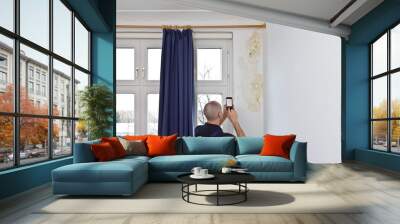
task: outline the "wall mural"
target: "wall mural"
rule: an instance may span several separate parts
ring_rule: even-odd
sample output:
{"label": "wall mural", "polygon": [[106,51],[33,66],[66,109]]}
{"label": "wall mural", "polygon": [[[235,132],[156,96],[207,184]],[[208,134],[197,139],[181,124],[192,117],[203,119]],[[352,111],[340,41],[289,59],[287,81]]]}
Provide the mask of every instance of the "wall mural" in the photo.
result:
{"label": "wall mural", "polygon": [[262,104],[263,86],[263,75],[261,71],[262,69],[262,62],[261,64],[263,46],[262,45],[262,37],[258,31],[254,31],[250,37],[247,41],[247,52],[246,56],[241,58],[242,69],[243,74],[247,74],[247,78],[245,79],[246,85],[245,83],[246,92],[245,97],[247,104],[248,110],[252,112],[259,112],[261,108]]}

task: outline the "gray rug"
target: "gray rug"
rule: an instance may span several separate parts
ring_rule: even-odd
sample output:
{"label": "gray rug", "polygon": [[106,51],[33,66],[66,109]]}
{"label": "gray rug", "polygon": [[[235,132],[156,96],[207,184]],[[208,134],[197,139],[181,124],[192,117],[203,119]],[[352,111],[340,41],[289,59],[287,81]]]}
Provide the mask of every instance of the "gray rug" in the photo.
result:
{"label": "gray rug", "polygon": [[[40,208],[36,213],[67,214],[99,214],[152,213],[360,213],[359,205],[347,202],[341,198],[322,187],[315,184],[274,184],[249,184],[248,200],[238,205],[226,206],[206,206],[190,204],[182,200],[181,195],[181,184],[169,183],[164,184],[156,183],[151,183],[146,185],[132,197],[69,197],[71,196],[60,197]],[[194,197],[190,198],[195,202],[206,203],[210,204],[215,203],[215,197]],[[239,198],[227,197],[221,201],[227,203]],[[199,190],[211,189],[215,186],[200,186]],[[226,190],[233,187],[225,187]]]}

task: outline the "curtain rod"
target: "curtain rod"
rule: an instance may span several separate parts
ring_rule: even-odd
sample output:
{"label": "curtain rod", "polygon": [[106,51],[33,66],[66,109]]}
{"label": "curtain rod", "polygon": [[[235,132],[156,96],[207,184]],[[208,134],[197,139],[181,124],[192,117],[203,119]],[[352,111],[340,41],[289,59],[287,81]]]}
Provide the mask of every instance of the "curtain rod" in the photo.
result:
{"label": "curtain rod", "polygon": [[262,29],[266,28],[266,24],[264,22],[263,24],[259,24],[241,25],[116,25],[116,28],[127,28],[144,29],[151,28],[162,29],[166,28],[171,29],[201,29],[199,28],[205,29],[209,29],[218,28],[222,29],[227,28],[255,28]]}

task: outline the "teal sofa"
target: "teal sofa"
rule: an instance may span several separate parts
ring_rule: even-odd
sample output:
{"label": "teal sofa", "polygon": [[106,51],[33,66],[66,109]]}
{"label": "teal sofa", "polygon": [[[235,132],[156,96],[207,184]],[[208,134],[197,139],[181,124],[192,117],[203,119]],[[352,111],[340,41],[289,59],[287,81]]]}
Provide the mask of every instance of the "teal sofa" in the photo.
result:
{"label": "teal sofa", "polygon": [[52,171],[52,185],[54,194],[81,195],[132,195],[142,186],[149,181],[154,182],[175,181],[178,175],[190,172],[193,167],[199,166],[208,169],[212,172],[218,172],[230,160],[236,160],[241,167],[245,168],[256,177],[256,181],[263,182],[302,182],[306,181],[307,161],[307,143],[295,142],[292,146],[289,159],[272,156],[258,156],[263,145],[263,137],[184,137],[177,140],[177,155],[152,157],[140,156],[128,156],[121,159],[105,162],[96,162],[90,148],[91,144],[99,142],[95,141],[75,144],[74,163],[66,166],[60,167]]}

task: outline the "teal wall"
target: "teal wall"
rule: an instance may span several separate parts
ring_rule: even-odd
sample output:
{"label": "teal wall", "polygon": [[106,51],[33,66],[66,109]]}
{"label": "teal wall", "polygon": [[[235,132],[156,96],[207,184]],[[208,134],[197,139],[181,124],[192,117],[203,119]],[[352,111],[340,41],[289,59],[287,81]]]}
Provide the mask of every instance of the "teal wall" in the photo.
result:
{"label": "teal wall", "polygon": [[369,112],[370,101],[369,94],[369,43],[390,27],[400,21],[400,0],[386,0],[351,27],[352,31],[350,36],[347,41],[343,39],[343,47],[344,51],[342,60],[344,68],[343,69],[343,93],[345,96],[345,101],[342,106],[343,119],[342,124],[343,141],[342,154],[343,160],[357,160],[391,169],[397,169],[400,165],[400,159],[397,164],[391,162],[400,158],[394,155],[388,160],[388,155],[382,156],[381,153],[369,150],[370,135]]}
{"label": "teal wall", "polygon": [[[92,61],[91,67],[92,73],[92,82],[106,84],[115,94],[115,39],[116,5],[116,0],[66,0],[79,15],[92,31],[92,53],[91,51]],[[0,199],[19,193],[44,184],[51,181],[51,171],[56,168],[62,166],[72,163],[72,157],[50,161],[0,172]],[[113,127],[109,127],[111,132],[115,130]],[[115,121],[115,112],[113,118]]]}

